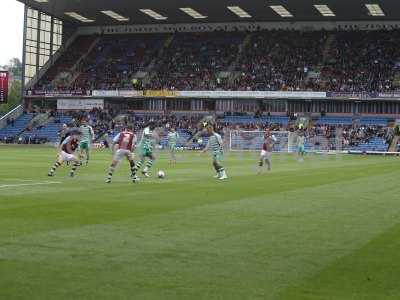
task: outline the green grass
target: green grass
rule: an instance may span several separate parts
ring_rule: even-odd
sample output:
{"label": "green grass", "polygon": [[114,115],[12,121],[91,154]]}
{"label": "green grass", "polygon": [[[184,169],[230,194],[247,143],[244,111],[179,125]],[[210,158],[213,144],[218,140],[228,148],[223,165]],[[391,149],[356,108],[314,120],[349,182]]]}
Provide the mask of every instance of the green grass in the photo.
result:
{"label": "green grass", "polygon": [[[55,155],[53,149],[37,147],[16,147],[0,146],[0,299],[372,299],[400,299],[400,159],[393,157],[342,156],[309,156],[303,164],[288,155],[274,155],[273,173],[256,176],[256,153],[232,153],[227,156],[225,163],[230,180],[223,182],[214,180],[209,157],[188,152],[180,154],[181,163],[171,168],[164,153],[153,169],[165,170],[166,180],[150,179],[134,184],[129,181],[128,167],[125,162],[117,172],[111,185],[103,183],[111,156],[107,151],[94,152],[91,164],[78,170],[76,178],[68,178],[68,168],[61,168],[55,178],[45,177]],[[21,185],[50,182],[62,182],[48,185]]]}

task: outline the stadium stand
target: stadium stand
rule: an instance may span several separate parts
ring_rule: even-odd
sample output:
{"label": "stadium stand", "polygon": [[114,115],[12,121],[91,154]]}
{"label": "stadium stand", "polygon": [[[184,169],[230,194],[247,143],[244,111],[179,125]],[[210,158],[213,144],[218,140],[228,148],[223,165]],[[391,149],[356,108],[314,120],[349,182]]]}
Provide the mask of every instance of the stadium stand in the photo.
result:
{"label": "stadium stand", "polygon": [[132,88],[132,78],[139,72],[145,72],[151,63],[158,54],[159,49],[163,47],[163,44],[166,37],[154,34],[155,35],[126,35],[102,37],[87,58],[82,61],[79,66],[79,75],[73,84],[73,88],[86,90],[95,89],[103,89],[101,90]]}
{"label": "stadium stand", "polygon": [[309,72],[319,65],[323,50],[326,38],[326,32],[309,32],[269,31],[264,31],[251,34],[250,41],[241,52],[234,69],[240,73],[237,79],[229,86],[224,87],[229,89],[250,90],[304,90],[313,88],[312,81],[306,81]]}
{"label": "stadium stand", "polygon": [[[96,36],[79,36],[69,47],[57,61],[51,67],[45,74],[41,79],[37,85],[37,89],[42,90],[55,90],[53,89],[62,90],[69,89],[71,86],[73,68],[89,49],[96,39]],[[84,88],[84,86],[80,87],[75,87],[78,89]]]}
{"label": "stadium stand", "polygon": [[27,130],[20,135],[24,140],[27,139],[31,140],[36,139],[38,139],[49,142],[56,142],[58,138],[58,134],[61,129],[63,123],[64,124],[68,124],[71,122],[72,118],[68,116],[63,116],[55,118],[51,118],[48,123],[38,128],[35,128],[31,130]]}
{"label": "stadium stand", "polygon": [[388,145],[384,139],[375,137],[376,138],[369,139],[368,141],[362,142],[356,146],[353,146],[349,147],[349,150],[361,151],[365,152],[366,151],[378,151],[382,152],[387,151],[388,147]]}
{"label": "stadium stand", "polygon": [[[109,138],[115,136],[125,124],[133,123],[139,137],[141,131],[149,120],[153,120],[160,124],[169,124],[177,128],[180,138],[177,147],[185,147],[188,140],[192,138],[196,125],[203,116],[195,115],[189,117],[183,114],[173,115],[161,115],[153,113],[112,113],[99,110],[94,110],[88,113],[82,112],[70,113],[66,115],[50,114],[48,121],[36,128],[31,129],[27,128],[34,115],[30,114],[24,114],[14,122],[14,126],[10,125],[0,130],[0,138],[4,142],[6,138],[10,142],[32,143],[57,142],[58,134],[63,124],[74,124],[82,118],[86,118],[95,130],[97,140],[107,133]],[[387,151],[391,141],[388,119],[384,117],[362,117],[354,124],[352,117],[339,117],[325,116],[317,120],[314,125],[307,129],[309,138],[306,146],[307,150],[315,149],[328,150],[347,149],[357,151]],[[245,116],[221,116],[219,120],[221,133],[232,129],[251,130],[261,130],[268,128],[275,130],[290,130],[289,117],[276,115],[272,116],[263,116],[257,117]],[[343,132],[344,145],[337,145],[335,138],[339,127]],[[207,137],[202,137],[202,143],[198,144],[196,140],[190,145],[194,147],[202,147],[207,141]],[[166,132],[161,137],[160,144],[163,148],[167,146]]]}
{"label": "stadium stand", "polygon": [[264,116],[264,117],[257,118],[253,116],[227,116],[222,119],[222,122],[230,124],[258,124],[273,123],[287,125],[289,121],[289,118],[285,116],[272,116],[268,117]]}
{"label": "stadium stand", "polygon": [[34,115],[30,113],[27,113],[22,115],[18,118],[12,122],[11,122],[5,127],[1,129],[0,130],[0,139],[4,141],[5,140],[10,139],[10,142],[11,141],[23,131],[24,131]]}
{"label": "stadium stand", "polygon": [[382,117],[376,116],[374,117],[361,117],[359,123],[363,125],[370,125],[383,126],[387,126],[388,124],[389,118],[385,117]]}
{"label": "stadium stand", "polygon": [[316,124],[321,125],[351,125],[353,121],[352,117],[333,117],[325,116],[327,117],[322,117],[317,120]]}
{"label": "stadium stand", "polygon": [[[62,90],[67,88],[76,90],[99,89],[105,90],[135,88],[135,89],[206,90],[220,89],[225,90],[319,90],[339,92],[380,92],[396,90],[397,86],[393,84],[398,71],[398,63],[396,59],[400,54],[397,45],[400,40],[400,30],[382,31],[371,31],[333,32],[319,31],[313,32],[281,31],[262,31],[246,34],[241,32],[185,33],[166,34],[106,36],[96,39],[96,36],[80,36],[40,81],[35,89],[47,89]],[[59,82],[55,80],[59,74],[68,72],[81,57],[76,77],[67,87],[65,81]],[[88,55],[83,55],[96,41],[96,44]]]}
{"label": "stadium stand", "polygon": [[397,59],[400,53],[397,45],[400,38],[400,31],[396,30],[392,31],[373,31],[367,32],[357,31],[339,32],[335,34],[332,46],[329,52],[327,63],[322,70],[322,76],[327,82],[326,89],[332,91],[380,91],[393,90],[397,88],[393,84],[394,76],[398,70]]}
{"label": "stadium stand", "polygon": [[181,33],[175,34],[171,43],[164,50],[164,52],[155,63],[154,71],[155,75],[148,84],[142,86],[149,89],[190,90],[211,90],[223,87],[222,80],[219,76],[221,72],[226,72],[235,61],[237,57],[239,49],[238,45],[242,44],[244,37],[244,33],[239,33],[233,34],[225,32],[216,32],[212,33],[201,33],[187,34]]}
{"label": "stadium stand", "polygon": [[[36,143],[57,142],[59,132],[63,124],[76,124],[84,117],[94,129],[98,141],[114,137],[125,124],[133,123],[138,136],[142,135],[141,131],[150,119],[161,125],[169,124],[177,128],[180,137],[177,147],[186,147],[188,142],[192,137],[196,126],[203,116],[194,114],[190,116],[184,113],[170,114],[159,114],[152,112],[117,112],[94,109],[89,112],[79,111],[62,114],[52,111],[48,113],[48,120],[38,127],[30,129],[28,125],[35,114],[24,114],[14,121],[14,127],[11,123],[0,131],[0,138],[2,142]],[[324,116],[317,119],[307,130],[307,139],[306,150],[347,150],[364,152],[369,151],[388,151],[393,137],[393,130],[388,126],[389,118],[380,116],[367,116],[356,118],[345,116]],[[287,115],[261,115],[257,116],[243,115],[225,115],[218,118],[221,133],[231,130],[263,130],[267,128],[280,131],[288,131],[294,124]],[[205,135],[200,143],[195,139],[189,146],[197,148],[204,147],[208,140]],[[168,144],[166,131],[161,135],[160,146],[166,148]],[[344,141],[342,145],[338,144],[338,138]]]}

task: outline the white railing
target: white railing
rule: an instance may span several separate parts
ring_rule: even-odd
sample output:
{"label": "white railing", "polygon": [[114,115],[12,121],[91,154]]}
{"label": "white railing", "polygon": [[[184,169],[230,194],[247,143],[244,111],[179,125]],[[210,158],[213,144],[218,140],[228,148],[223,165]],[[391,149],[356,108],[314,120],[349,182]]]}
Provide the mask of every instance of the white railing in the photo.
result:
{"label": "white railing", "polygon": [[22,104],[16,107],[6,114],[4,116],[0,117],[0,129],[6,126],[7,124],[7,120],[10,118],[16,119],[23,114],[24,108]]}

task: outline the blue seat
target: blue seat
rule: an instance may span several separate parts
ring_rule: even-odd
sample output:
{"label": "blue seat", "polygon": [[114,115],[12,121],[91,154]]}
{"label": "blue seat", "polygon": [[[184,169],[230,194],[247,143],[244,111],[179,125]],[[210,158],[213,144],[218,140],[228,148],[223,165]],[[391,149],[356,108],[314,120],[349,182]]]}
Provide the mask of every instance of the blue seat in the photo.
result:
{"label": "blue seat", "polygon": [[67,116],[63,116],[55,119],[59,120],[59,122],[55,123],[57,122],[52,121],[46,124],[42,127],[40,129],[36,128],[30,131],[26,131],[20,135],[22,136],[20,137],[27,138],[41,138],[46,139],[51,142],[56,142],[58,139],[58,134],[61,129],[63,124],[67,124],[71,122],[72,118]]}
{"label": "blue seat", "polygon": [[0,130],[0,139],[4,139],[6,137],[14,137],[18,135],[24,130],[25,130],[29,123],[32,119],[34,116],[34,114],[24,114],[15,120],[14,125],[14,127],[10,124]]}

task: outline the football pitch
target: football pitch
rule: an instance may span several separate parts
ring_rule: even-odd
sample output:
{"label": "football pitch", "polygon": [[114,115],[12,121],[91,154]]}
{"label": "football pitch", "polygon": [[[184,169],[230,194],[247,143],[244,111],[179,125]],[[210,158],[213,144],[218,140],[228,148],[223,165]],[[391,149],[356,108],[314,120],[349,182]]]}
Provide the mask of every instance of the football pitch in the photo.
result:
{"label": "football pitch", "polygon": [[69,168],[61,167],[54,178],[47,178],[48,169],[54,163],[55,149],[42,147],[0,146],[0,299],[372,299],[400,299],[400,159],[396,157],[330,155],[308,155],[302,164],[291,155],[273,155],[273,172],[257,175],[257,153],[228,153],[225,160],[229,181],[214,180],[209,154],[201,156],[196,152],[178,153],[179,164],[170,166],[166,152],[161,154],[152,171],[165,170],[166,179],[149,178],[135,184],[129,180],[128,165],[125,161],[117,171],[110,186],[104,183],[111,156],[108,150],[94,151],[90,165],[79,168],[75,178],[68,178]]}

